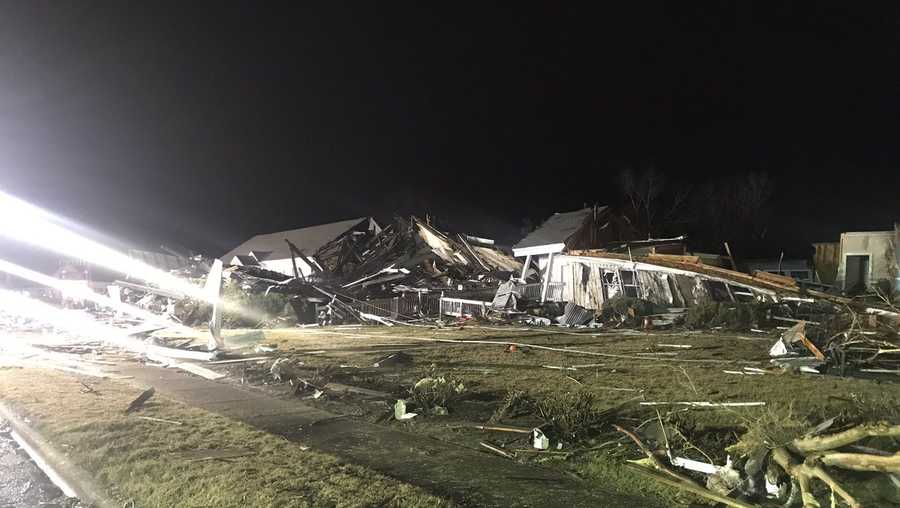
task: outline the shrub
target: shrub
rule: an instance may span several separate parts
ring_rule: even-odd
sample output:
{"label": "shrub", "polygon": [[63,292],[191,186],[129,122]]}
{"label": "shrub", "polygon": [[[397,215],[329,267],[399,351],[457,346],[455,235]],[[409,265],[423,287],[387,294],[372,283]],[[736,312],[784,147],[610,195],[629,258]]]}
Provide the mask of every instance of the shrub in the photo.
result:
{"label": "shrub", "polygon": [[745,330],[752,327],[756,327],[765,315],[765,308],[759,304],[753,303],[712,302],[688,308],[685,323],[689,328],[696,329],[718,326],[731,330]]}
{"label": "shrub", "polygon": [[430,375],[419,380],[410,390],[410,397],[416,403],[418,407],[433,411],[437,408],[442,408],[446,409],[456,402],[461,399],[466,389],[461,380],[444,375],[438,375],[433,366]]}
{"label": "shrub", "polygon": [[637,298],[618,295],[604,302],[601,311],[601,320],[606,321],[613,320],[633,324],[637,324],[641,322],[643,317],[666,312],[666,308],[657,305],[649,301]]}
{"label": "shrub", "polygon": [[592,393],[585,391],[567,392],[561,395],[548,396],[535,402],[535,407],[538,415],[545,424],[550,426],[556,436],[572,439],[581,436],[601,422],[604,413],[596,407],[596,397]]}

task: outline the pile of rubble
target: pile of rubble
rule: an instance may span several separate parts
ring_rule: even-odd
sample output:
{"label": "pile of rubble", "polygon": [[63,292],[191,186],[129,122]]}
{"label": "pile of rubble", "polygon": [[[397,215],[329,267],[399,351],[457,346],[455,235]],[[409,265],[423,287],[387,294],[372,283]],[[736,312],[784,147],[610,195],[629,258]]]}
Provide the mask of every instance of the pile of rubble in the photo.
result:
{"label": "pile of rubble", "polygon": [[[305,275],[299,270],[292,276],[253,265],[228,267],[225,271],[226,283],[224,289],[227,300],[230,287],[265,299],[284,295],[291,306],[299,323],[333,324],[347,322],[367,322],[386,323],[415,320],[440,314],[439,301],[442,295],[485,300],[492,296],[499,284],[521,270],[522,264],[494,246],[491,241],[461,234],[447,234],[414,217],[407,219],[397,217],[393,223],[378,231],[356,232],[331,241],[308,256],[289,242],[295,267],[297,259],[312,268],[312,273]],[[188,325],[202,320],[203,312],[196,312],[198,306],[181,303],[173,313]]]}

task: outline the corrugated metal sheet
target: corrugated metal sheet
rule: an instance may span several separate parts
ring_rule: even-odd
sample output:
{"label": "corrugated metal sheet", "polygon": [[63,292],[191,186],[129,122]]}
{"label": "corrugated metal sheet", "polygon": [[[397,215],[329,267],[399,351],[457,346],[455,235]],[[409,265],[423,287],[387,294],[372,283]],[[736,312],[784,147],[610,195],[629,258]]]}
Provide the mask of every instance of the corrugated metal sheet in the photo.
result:
{"label": "corrugated metal sheet", "polygon": [[558,322],[563,325],[569,326],[584,325],[590,322],[594,317],[594,311],[580,306],[571,302],[568,302],[565,307],[564,314],[558,318]]}

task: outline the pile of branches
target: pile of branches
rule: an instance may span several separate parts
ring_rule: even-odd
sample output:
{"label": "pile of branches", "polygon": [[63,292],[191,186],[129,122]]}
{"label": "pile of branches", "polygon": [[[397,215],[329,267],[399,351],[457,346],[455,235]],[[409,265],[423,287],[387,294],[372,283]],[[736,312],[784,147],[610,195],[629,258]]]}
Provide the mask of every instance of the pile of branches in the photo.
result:
{"label": "pile of branches", "polygon": [[[900,436],[900,424],[881,421],[847,424],[840,430],[834,430],[836,418],[830,418],[810,430],[808,423],[792,416],[772,412],[749,425],[746,432],[736,444],[726,449],[737,457],[723,466],[677,457],[668,443],[678,432],[669,430],[668,436],[655,450],[635,432],[616,426],[618,430],[635,442],[646,458],[629,462],[635,469],[661,482],[728,506],[746,508],[767,500],[776,502],[785,507],[817,508],[821,506],[837,506],[836,499],[853,508],[863,506],[855,494],[837,478],[846,478],[846,474],[836,474],[835,469],[850,472],[881,473],[893,476],[891,480],[900,484],[900,448],[897,440]],[[821,504],[824,498],[831,498],[831,504]],[[663,435],[668,434],[660,421]],[[705,483],[696,479],[705,476]]]}
{"label": "pile of branches", "polygon": [[822,350],[843,373],[845,369],[864,369],[872,371],[893,371],[900,372],[900,322],[896,319],[870,314],[860,314],[848,306],[840,318],[828,323],[829,334],[825,339]]}

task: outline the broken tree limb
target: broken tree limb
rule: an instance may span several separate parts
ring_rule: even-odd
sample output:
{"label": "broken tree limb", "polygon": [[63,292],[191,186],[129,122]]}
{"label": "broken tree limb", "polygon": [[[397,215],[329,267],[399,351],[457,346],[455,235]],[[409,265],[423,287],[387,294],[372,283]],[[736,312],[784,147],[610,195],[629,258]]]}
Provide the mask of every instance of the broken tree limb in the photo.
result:
{"label": "broken tree limb", "polygon": [[614,428],[629,437],[644,453],[654,469],[664,474],[657,473],[644,467],[631,464],[629,466],[663,483],[727,505],[738,508],[749,508],[753,506],[742,501],[717,494],[697,484],[689,478],[672,471],[663,464],[659,459],[640,439],[636,434],[614,424]]}
{"label": "broken tree limb", "polygon": [[644,467],[632,464],[626,465],[636,471],[662,483],[694,494],[735,508],[755,508],[755,505],[749,504],[740,500],[731,498],[718,494],[696,484],[690,484],[676,480],[655,472]]}
{"label": "broken tree limb", "polygon": [[635,433],[617,425],[613,425],[614,428],[629,437],[639,448],[645,455],[654,468],[655,469],[664,473],[682,483],[686,483],[691,485],[698,486],[689,478],[679,474],[671,470],[662,463],[659,459],[640,439]]}
{"label": "broken tree limb", "polygon": [[818,508],[820,505],[811,492],[811,479],[818,479],[827,485],[852,508],[860,508],[860,504],[820,466],[803,463],[796,463],[788,450],[784,447],[779,447],[772,450],[772,458],[786,473],[799,483],[804,508]]}
{"label": "broken tree limb", "polygon": [[846,469],[858,471],[868,471],[890,473],[900,473],[900,452],[886,456],[857,453],[829,452],[815,457],[826,465]]}
{"label": "broken tree limb", "polygon": [[822,452],[846,446],[867,437],[900,437],[900,425],[892,425],[883,422],[860,425],[838,433],[822,436],[797,438],[790,443],[790,448],[795,451],[806,454],[813,452]]}

